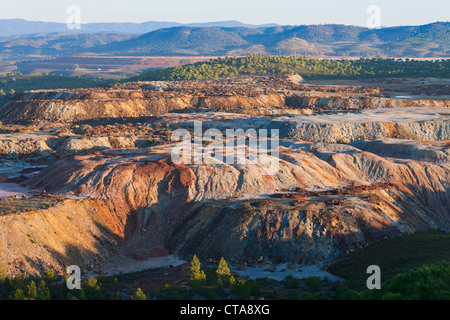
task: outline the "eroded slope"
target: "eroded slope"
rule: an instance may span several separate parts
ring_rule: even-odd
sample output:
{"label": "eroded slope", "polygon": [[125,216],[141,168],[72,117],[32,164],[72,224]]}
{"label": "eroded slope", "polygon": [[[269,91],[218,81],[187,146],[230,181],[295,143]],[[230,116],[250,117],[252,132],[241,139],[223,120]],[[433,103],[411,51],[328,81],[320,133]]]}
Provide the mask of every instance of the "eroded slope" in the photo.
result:
{"label": "eroded slope", "polygon": [[[125,225],[125,241],[121,251],[132,258],[139,259],[170,253],[186,256],[198,254],[206,258],[224,256],[230,259],[256,261],[261,255],[278,262],[286,261],[307,262],[328,261],[375,240],[400,234],[438,228],[446,231],[450,230],[449,158],[447,141],[430,144],[408,141],[409,151],[395,147],[399,140],[378,141],[372,145],[362,142],[351,145],[306,143],[286,140],[282,142],[280,169],[275,176],[262,175],[258,167],[222,164],[214,167],[201,165],[174,165],[168,156],[170,146],[131,151],[106,151],[84,156],[73,156],[59,161],[31,179],[28,185],[49,191],[107,200],[124,213],[120,219]],[[382,158],[382,151],[390,156]],[[421,158],[424,153],[429,156]]]}

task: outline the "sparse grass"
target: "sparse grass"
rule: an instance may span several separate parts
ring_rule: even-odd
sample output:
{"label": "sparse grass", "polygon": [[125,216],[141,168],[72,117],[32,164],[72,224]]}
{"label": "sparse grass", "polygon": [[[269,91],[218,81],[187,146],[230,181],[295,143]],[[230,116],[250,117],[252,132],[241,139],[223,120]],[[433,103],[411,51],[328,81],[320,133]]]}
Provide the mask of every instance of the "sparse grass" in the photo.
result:
{"label": "sparse grass", "polygon": [[57,196],[13,196],[6,198],[0,198],[0,216],[5,215],[12,214],[16,214],[50,208],[60,202],[65,198]]}

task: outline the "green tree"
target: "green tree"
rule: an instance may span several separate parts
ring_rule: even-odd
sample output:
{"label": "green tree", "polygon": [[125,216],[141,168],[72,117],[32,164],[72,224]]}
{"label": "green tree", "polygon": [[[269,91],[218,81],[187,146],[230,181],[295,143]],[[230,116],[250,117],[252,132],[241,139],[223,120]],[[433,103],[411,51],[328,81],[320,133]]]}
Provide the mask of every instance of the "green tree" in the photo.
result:
{"label": "green tree", "polygon": [[141,289],[141,288],[138,287],[136,291],[130,298],[132,300],[147,300],[147,297],[146,296]]}
{"label": "green tree", "polygon": [[24,293],[22,289],[17,289],[15,290],[13,295],[8,298],[11,300],[26,300],[25,294]]}
{"label": "green tree", "polygon": [[290,298],[294,300],[298,300],[300,298],[299,293],[297,289],[291,289],[289,293]]}
{"label": "green tree", "polygon": [[306,283],[311,290],[315,292],[319,291],[321,289],[322,283],[321,279],[318,277],[317,276],[313,276],[306,279]]}
{"label": "green tree", "polygon": [[218,268],[216,271],[218,283],[220,285],[234,285],[235,281],[234,277],[232,276],[229,268],[224,258],[222,257],[219,263]]}
{"label": "green tree", "polygon": [[219,263],[218,268],[216,271],[216,272],[219,277],[226,276],[230,276],[231,274],[230,270],[224,258],[222,257]]}
{"label": "green tree", "polygon": [[29,300],[36,300],[38,296],[37,293],[37,289],[36,285],[34,281],[30,281],[32,282],[28,285],[27,286],[27,295]]}
{"label": "green tree", "polygon": [[100,285],[95,277],[90,277],[89,279],[84,282],[84,287],[83,287],[86,298],[86,299],[91,300],[99,300],[103,298],[100,288]]}
{"label": "green tree", "polygon": [[287,288],[292,289],[297,289],[300,285],[300,280],[297,278],[290,276],[289,276],[285,278],[286,282],[285,283]]}
{"label": "green tree", "polygon": [[50,291],[46,284],[47,283],[43,280],[41,280],[37,294],[37,299],[40,300],[50,300],[51,298]]}
{"label": "green tree", "polygon": [[193,281],[200,281],[202,282],[206,280],[206,276],[203,270],[200,269],[200,262],[196,255],[194,255],[194,256],[191,263],[190,272],[190,280]]}
{"label": "green tree", "polygon": [[44,280],[46,284],[51,285],[56,283],[57,281],[54,270],[50,269],[47,269],[44,274],[42,278],[42,280]]}
{"label": "green tree", "polygon": [[239,280],[238,280],[233,287],[233,292],[238,298],[239,299],[244,300],[249,298],[251,294],[252,288],[251,284],[245,280],[243,279]]}
{"label": "green tree", "polygon": [[315,298],[312,294],[305,292],[301,295],[301,300],[315,300]]}
{"label": "green tree", "polygon": [[171,299],[174,300],[180,300],[180,294],[179,292],[175,290],[172,294],[172,295]]}

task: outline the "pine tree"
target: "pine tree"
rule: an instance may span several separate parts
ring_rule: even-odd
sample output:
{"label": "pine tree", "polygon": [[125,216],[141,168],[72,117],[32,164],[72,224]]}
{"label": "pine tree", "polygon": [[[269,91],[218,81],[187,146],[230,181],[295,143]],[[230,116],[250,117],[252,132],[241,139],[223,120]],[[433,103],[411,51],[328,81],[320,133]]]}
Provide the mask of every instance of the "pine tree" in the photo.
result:
{"label": "pine tree", "polygon": [[204,272],[200,268],[200,262],[195,254],[191,263],[190,274],[190,280],[193,281],[202,281],[206,280],[206,276]]}
{"label": "pine tree", "polygon": [[137,288],[137,291],[129,298],[132,300],[147,300],[147,297],[146,296],[141,289],[142,288]]}
{"label": "pine tree", "polygon": [[234,277],[232,276],[229,268],[224,258],[222,257],[219,263],[218,269],[216,271],[217,276],[219,285],[234,285],[235,281]]}
{"label": "pine tree", "polygon": [[219,263],[218,270],[217,268],[216,272],[219,277],[226,276],[231,276],[231,273],[229,268],[224,258],[222,257]]}
{"label": "pine tree", "polygon": [[39,300],[49,300],[51,299],[50,292],[47,286],[46,287],[46,282],[43,280],[41,280],[38,291],[37,296]]}
{"label": "pine tree", "polygon": [[23,291],[24,290],[18,289],[16,289],[14,293],[14,294],[9,297],[10,300],[26,300],[25,295]]}
{"label": "pine tree", "polygon": [[84,289],[85,295],[88,300],[98,300],[103,298],[103,296],[101,292],[100,285],[96,278],[92,277],[89,278],[89,279],[84,282]]}
{"label": "pine tree", "polygon": [[56,279],[54,270],[51,269],[47,269],[44,274],[42,279],[46,282],[44,283],[51,285],[57,282],[57,279]]}
{"label": "pine tree", "polygon": [[27,285],[27,293],[28,299],[32,300],[36,300],[37,298],[37,290],[36,285],[34,281],[31,281],[30,285]]}

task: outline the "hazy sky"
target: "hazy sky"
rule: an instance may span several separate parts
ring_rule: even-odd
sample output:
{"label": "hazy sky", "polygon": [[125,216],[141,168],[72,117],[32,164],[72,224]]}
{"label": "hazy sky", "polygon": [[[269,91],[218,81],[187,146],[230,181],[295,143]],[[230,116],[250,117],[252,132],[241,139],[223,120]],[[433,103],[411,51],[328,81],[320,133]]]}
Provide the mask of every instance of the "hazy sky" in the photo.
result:
{"label": "hazy sky", "polygon": [[235,20],[253,24],[274,23],[286,25],[333,23],[365,26],[369,15],[366,11],[370,5],[377,5],[380,9],[381,26],[408,25],[418,25],[438,21],[450,21],[450,0],[444,0],[333,0],[228,0],[219,1],[211,0],[61,0],[0,0],[1,7],[0,14],[0,19],[19,18],[38,21],[66,22],[68,17],[67,8],[71,5],[77,5],[80,9],[82,23],[95,22],[141,22],[153,20],[157,21],[196,22]]}

